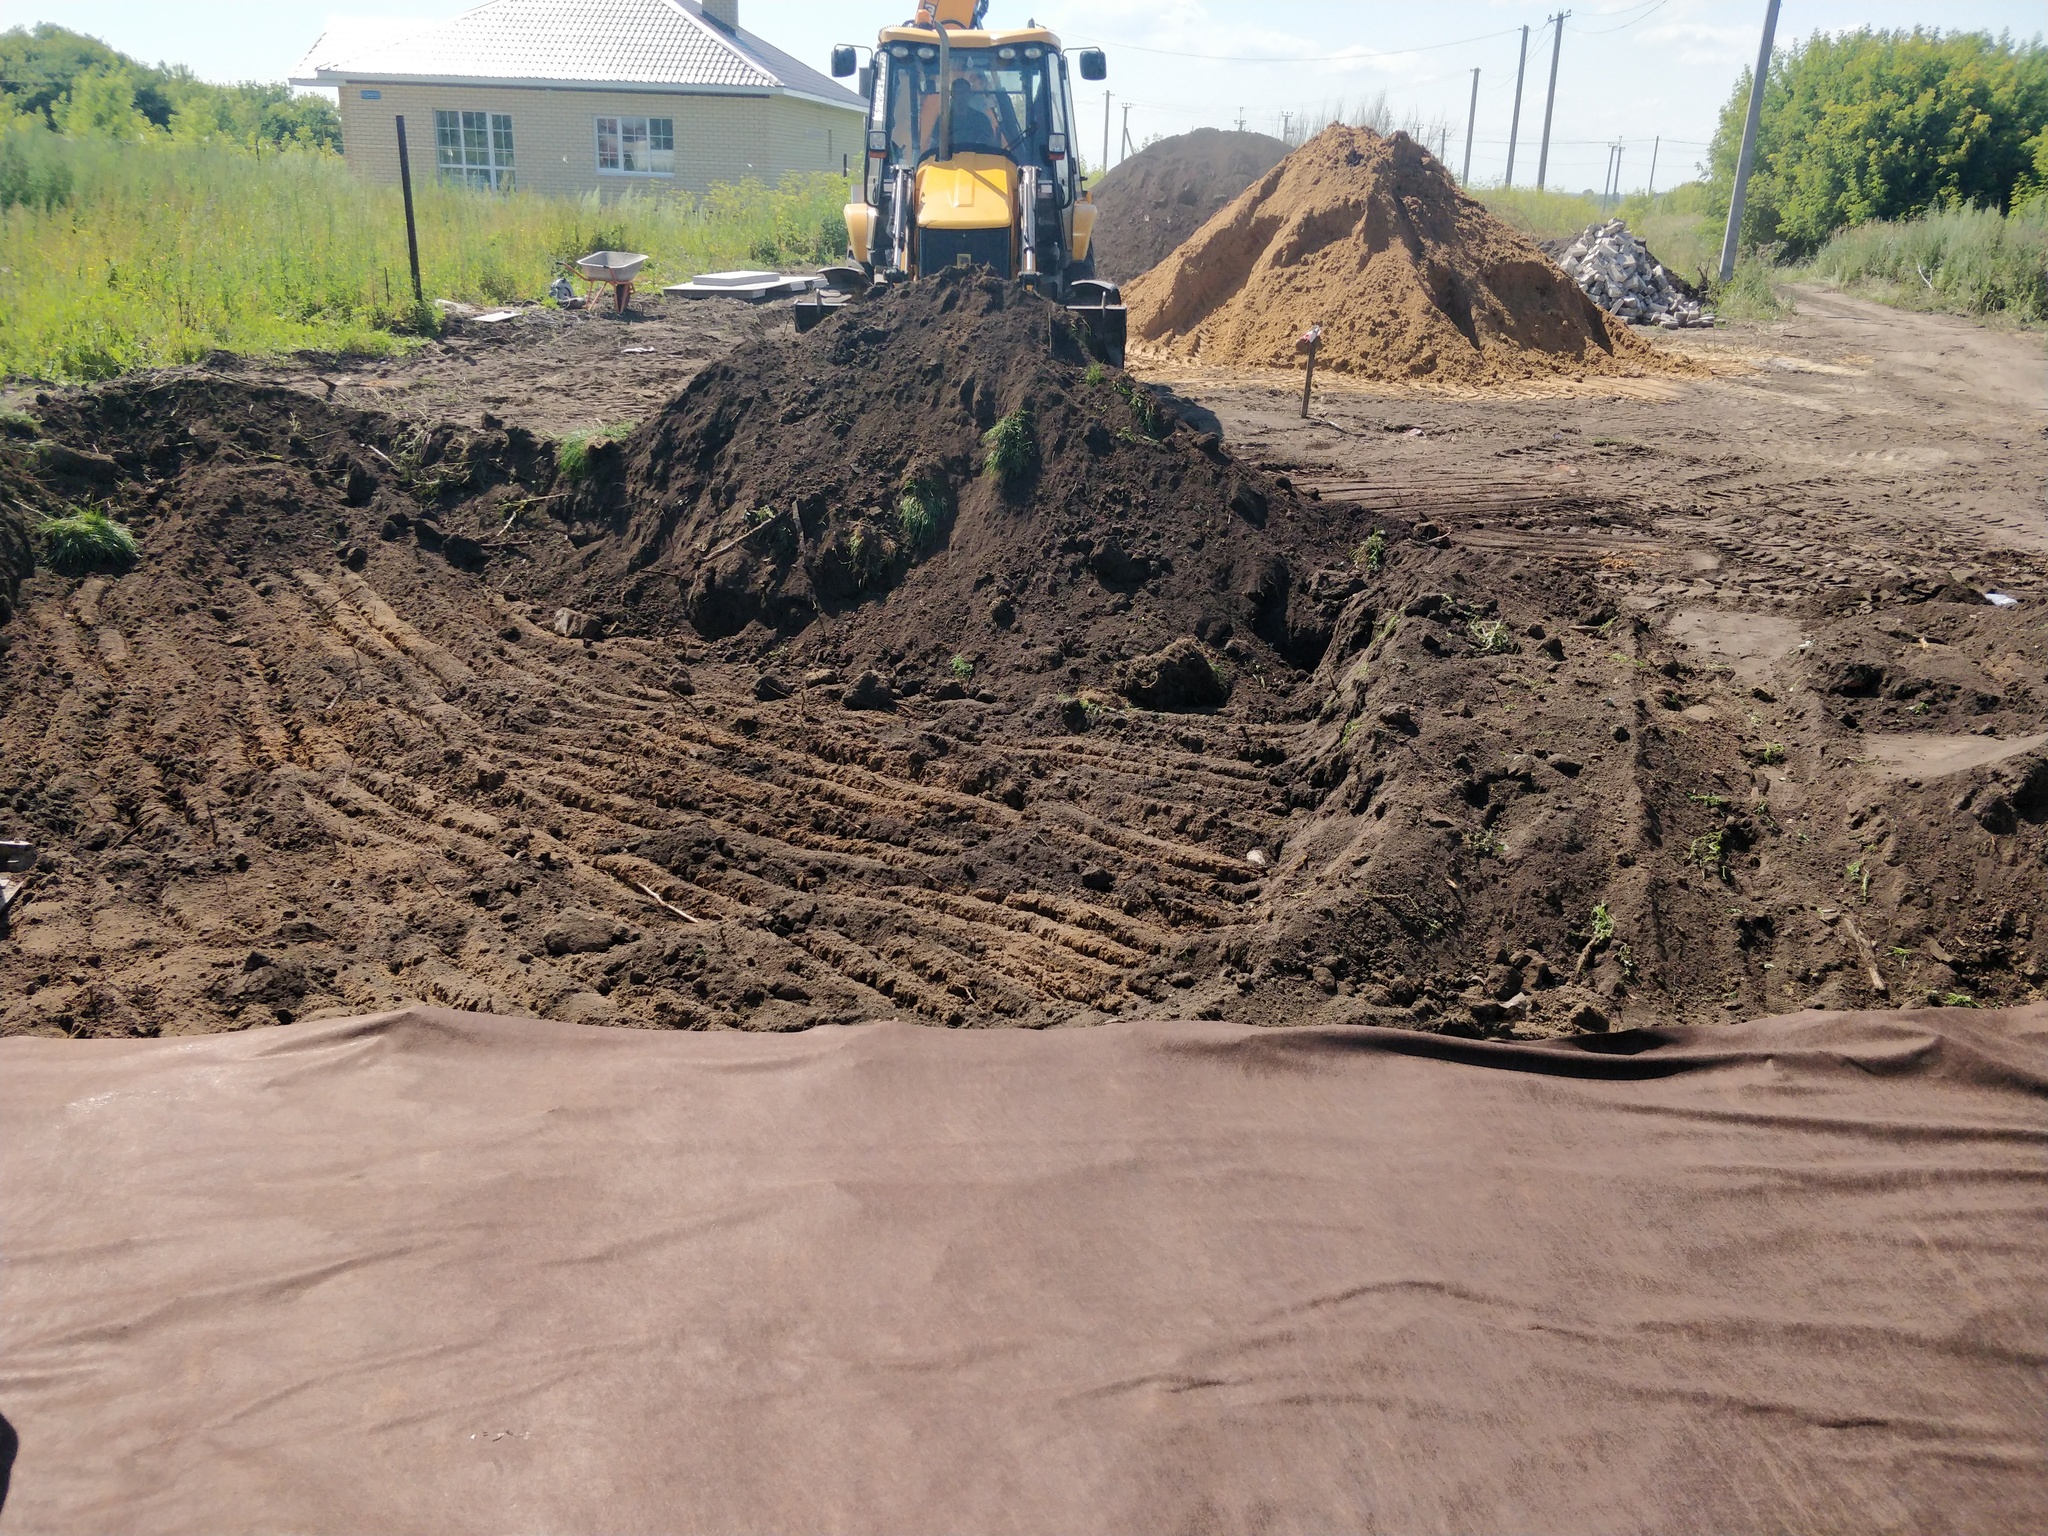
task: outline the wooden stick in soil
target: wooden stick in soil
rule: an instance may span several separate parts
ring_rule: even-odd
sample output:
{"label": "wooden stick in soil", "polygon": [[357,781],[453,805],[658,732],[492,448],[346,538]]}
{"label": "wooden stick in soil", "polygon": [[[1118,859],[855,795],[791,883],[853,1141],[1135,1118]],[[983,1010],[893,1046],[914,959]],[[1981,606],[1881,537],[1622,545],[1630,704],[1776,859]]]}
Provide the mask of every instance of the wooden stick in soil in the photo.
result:
{"label": "wooden stick in soil", "polygon": [[1297,350],[1305,351],[1307,359],[1301,410],[1301,417],[1307,420],[1310,416],[1310,404],[1316,356],[1322,330],[1322,326],[1318,323],[1311,326],[1297,341]]}
{"label": "wooden stick in soil", "polygon": [[396,130],[411,276],[416,305],[424,305],[422,288],[405,121],[402,114],[396,117]]}

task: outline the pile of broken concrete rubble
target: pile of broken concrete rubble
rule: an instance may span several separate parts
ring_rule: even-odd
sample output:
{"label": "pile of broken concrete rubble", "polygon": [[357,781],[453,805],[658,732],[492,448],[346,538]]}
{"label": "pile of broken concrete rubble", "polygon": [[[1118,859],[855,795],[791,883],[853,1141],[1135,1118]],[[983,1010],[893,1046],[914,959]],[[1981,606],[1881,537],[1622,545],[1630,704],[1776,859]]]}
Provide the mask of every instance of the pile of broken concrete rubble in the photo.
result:
{"label": "pile of broken concrete rubble", "polygon": [[1604,310],[1635,325],[1660,325],[1668,329],[1713,325],[1716,317],[1675,286],[1643,242],[1631,234],[1622,220],[1587,227],[1558,257],[1565,272]]}

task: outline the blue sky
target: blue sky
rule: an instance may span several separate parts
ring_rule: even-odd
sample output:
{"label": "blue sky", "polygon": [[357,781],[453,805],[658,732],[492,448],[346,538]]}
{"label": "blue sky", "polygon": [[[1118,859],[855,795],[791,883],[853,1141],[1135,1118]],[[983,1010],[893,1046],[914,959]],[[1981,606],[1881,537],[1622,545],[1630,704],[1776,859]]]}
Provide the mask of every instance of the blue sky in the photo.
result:
{"label": "blue sky", "polygon": [[[1544,20],[1554,4],[1475,0],[993,0],[992,21],[1020,22],[1029,16],[1055,28],[1069,44],[1098,43],[1110,52],[1111,125],[1120,130],[1127,102],[1133,140],[1212,124],[1278,132],[1285,114],[1353,108],[1385,91],[1396,116],[1449,125],[1449,162],[1461,164],[1472,68],[1482,71],[1472,167],[1475,180],[1497,179],[1504,165],[1521,25],[1532,28],[1516,181],[1531,180],[1550,58]],[[1574,189],[1601,184],[1611,139],[1623,140],[1623,185],[1643,186],[1657,136],[1657,185],[1685,179],[1703,155],[1721,103],[1755,52],[1764,0],[1596,0],[1575,6],[1564,28],[1549,183]],[[89,33],[145,60],[184,63],[209,80],[283,79],[326,27],[337,25],[368,33],[461,12],[463,0],[182,0],[0,0],[0,28],[51,21]],[[1818,31],[1923,26],[2039,37],[2048,18],[2038,0],[1784,0],[1779,28],[1780,43]],[[743,26],[822,68],[832,42],[870,42],[877,27],[902,20],[913,0],[739,0]],[[1091,160],[1101,153],[1102,99],[1098,89],[1079,103]]]}

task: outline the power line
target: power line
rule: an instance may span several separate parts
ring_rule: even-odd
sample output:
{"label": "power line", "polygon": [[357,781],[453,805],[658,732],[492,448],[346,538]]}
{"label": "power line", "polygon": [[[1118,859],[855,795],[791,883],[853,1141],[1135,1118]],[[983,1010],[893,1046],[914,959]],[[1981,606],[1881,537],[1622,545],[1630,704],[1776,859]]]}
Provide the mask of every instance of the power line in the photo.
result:
{"label": "power line", "polygon": [[[1593,36],[1606,35],[1628,29],[1647,19],[1666,4],[1669,0],[1655,0],[1643,14],[1613,27],[1584,31],[1584,35]],[[1621,14],[1617,12],[1609,14]]]}
{"label": "power line", "polygon": [[1394,50],[1353,53],[1329,53],[1299,57],[1260,57],[1241,54],[1211,54],[1158,49],[1116,40],[1088,39],[1089,45],[1115,48],[1169,57],[1249,64],[1296,64],[1358,62],[1395,58],[1412,54],[1464,46],[1477,42],[1514,34],[1519,28],[1510,28],[1499,31],[1441,43]]}

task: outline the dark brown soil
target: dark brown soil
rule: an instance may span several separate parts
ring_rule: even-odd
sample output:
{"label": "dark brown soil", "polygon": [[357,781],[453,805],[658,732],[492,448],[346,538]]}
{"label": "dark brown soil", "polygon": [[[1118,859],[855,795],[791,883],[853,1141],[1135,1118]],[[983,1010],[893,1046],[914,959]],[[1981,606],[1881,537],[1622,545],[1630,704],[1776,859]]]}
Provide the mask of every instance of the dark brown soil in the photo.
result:
{"label": "dark brown soil", "polygon": [[[563,507],[577,551],[544,558],[535,591],[605,618],[616,632],[657,633],[682,625],[784,668],[891,669],[911,692],[949,680],[957,655],[987,681],[1058,669],[1099,688],[1130,654],[1191,637],[1212,648],[1213,665],[1262,671],[1315,666],[1334,626],[1350,521],[1238,461],[1212,436],[1179,419],[1170,402],[1092,359],[1060,309],[1020,288],[962,272],[866,297],[809,334],[747,349],[704,371],[671,405],[595,466],[589,485]],[[1023,444],[1023,468],[999,482],[989,434],[1007,418]]]}
{"label": "dark brown soil", "polygon": [[[1207,437],[1204,408],[1090,366],[1013,290],[958,279],[858,306],[801,341],[780,337],[711,369],[585,484],[562,486],[546,443],[517,425],[430,429],[253,381],[174,375],[55,395],[37,409],[54,451],[0,439],[0,473],[22,507],[100,499],[139,533],[143,561],[124,577],[30,577],[0,659],[0,831],[46,849],[0,954],[0,1030],[114,1034],[209,1030],[404,1000],[646,1026],[782,1028],[895,1014],[964,1025],[1082,1022],[1120,1013],[1518,1033],[1961,995],[1988,1003],[2040,995],[2048,874],[2048,571],[2010,540],[1994,566],[1861,572],[1862,552],[1838,540],[1790,576],[1831,525],[1821,500],[1735,518],[1729,539],[1767,560],[1747,610],[1657,572],[1714,534],[1734,461],[1670,459],[1565,440],[1573,403],[1348,406],[1337,451],[1214,397],[1264,471]],[[1029,402],[1040,468],[1007,492],[983,477],[987,425]],[[918,552],[901,540],[905,480],[941,487],[939,538]],[[1739,416],[1717,381],[1686,402],[1687,420]],[[2015,437],[2000,453],[2022,506],[2034,442]],[[793,513],[717,557],[756,506]],[[860,529],[894,551],[870,565],[849,557]],[[1972,528],[2005,504],[1995,487],[1971,492]],[[1815,362],[1838,405],[1852,366]],[[1977,595],[1994,582],[2025,600],[2001,610]],[[1991,430],[1946,425],[1950,450]]]}
{"label": "dark brown soil", "polygon": [[1290,152],[1286,142],[1264,134],[1204,128],[1156,142],[1119,163],[1095,184],[1092,197],[1100,210],[1092,241],[1098,274],[1123,283],[1152,268]]}

